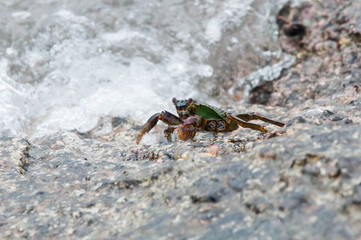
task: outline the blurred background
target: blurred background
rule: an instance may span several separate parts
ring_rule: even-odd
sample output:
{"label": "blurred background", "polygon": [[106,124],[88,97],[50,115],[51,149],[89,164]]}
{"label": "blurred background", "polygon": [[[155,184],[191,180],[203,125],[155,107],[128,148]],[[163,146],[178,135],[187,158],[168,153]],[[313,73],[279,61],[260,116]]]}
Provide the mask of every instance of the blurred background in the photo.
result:
{"label": "blurred background", "polygon": [[[36,137],[63,130],[87,131],[95,127],[101,117],[108,116],[130,118],[143,123],[154,113],[164,110],[175,112],[171,101],[172,97],[183,98],[191,97],[218,106],[247,103],[267,104],[267,99],[250,99],[250,94],[255,88],[279,77],[283,67],[287,67],[294,62],[294,57],[283,53],[277,42],[278,32],[275,16],[287,0],[196,0],[192,1],[178,0],[90,0],[86,1],[50,0],[1,0],[0,5],[0,130],[1,136]],[[301,1],[292,1],[293,5]]]}

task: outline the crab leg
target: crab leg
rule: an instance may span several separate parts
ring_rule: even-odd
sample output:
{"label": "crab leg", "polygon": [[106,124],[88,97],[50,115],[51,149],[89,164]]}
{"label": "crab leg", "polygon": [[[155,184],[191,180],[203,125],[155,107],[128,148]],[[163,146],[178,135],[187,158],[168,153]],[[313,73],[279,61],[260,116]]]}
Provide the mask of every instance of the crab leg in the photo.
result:
{"label": "crab leg", "polygon": [[163,111],[159,117],[159,120],[163,121],[165,124],[170,125],[178,125],[183,123],[183,120],[182,120],[178,117],[167,111]]}
{"label": "crab leg", "polygon": [[157,113],[153,115],[148,119],[148,120],[146,124],[143,125],[139,132],[136,140],[136,144],[139,144],[141,140],[143,135],[150,131],[157,123],[161,114],[162,113]]}
{"label": "crab leg", "polygon": [[260,115],[259,115],[252,113],[248,113],[250,114],[241,114],[237,115],[237,118],[241,119],[247,122],[251,120],[260,120],[264,122],[266,122],[282,127],[285,125],[284,123],[272,120],[267,118]]}
{"label": "crab leg", "polygon": [[182,120],[176,116],[166,111],[161,112],[163,113],[157,113],[150,117],[146,123],[142,127],[139,131],[136,141],[137,144],[139,144],[144,134],[148,133],[157,123],[159,119],[168,125],[177,125],[182,124]]}
{"label": "crab leg", "polygon": [[236,116],[230,115],[229,116],[230,120],[235,122],[240,126],[244,128],[250,128],[254,130],[257,130],[261,132],[268,132],[268,130],[264,127],[263,126],[252,123],[247,123],[249,122],[244,121]]}

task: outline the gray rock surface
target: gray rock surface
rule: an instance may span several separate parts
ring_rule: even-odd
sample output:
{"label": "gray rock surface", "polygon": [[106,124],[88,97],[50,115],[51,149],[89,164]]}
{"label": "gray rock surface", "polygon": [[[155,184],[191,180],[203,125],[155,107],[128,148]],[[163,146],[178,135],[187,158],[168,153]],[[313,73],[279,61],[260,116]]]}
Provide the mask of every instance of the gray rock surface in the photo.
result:
{"label": "gray rock surface", "polygon": [[[227,111],[240,112],[258,112],[268,117],[286,122],[286,126],[282,128],[266,125],[271,132],[264,134],[247,129],[240,129],[228,134],[219,135],[217,139],[206,133],[197,134],[195,142],[181,142],[165,143],[162,134],[164,126],[160,125],[150,134],[157,140],[155,145],[135,145],[135,139],[141,123],[136,123],[130,119],[103,119],[98,128],[87,133],[65,132],[33,140],[2,137],[0,143],[0,239],[7,239],[185,239],[357,239],[361,237],[361,125],[360,34],[357,26],[361,25],[357,9],[361,8],[361,1],[336,1],[344,8],[334,8],[335,1],[324,1],[328,3],[313,3],[320,19],[314,20],[302,49],[296,49],[297,62],[272,83],[274,91],[266,105],[229,106]],[[338,30],[333,38],[338,47],[327,53],[308,46],[318,41],[330,41],[329,35],[332,29]],[[102,126],[113,124],[113,132],[102,131]]]}

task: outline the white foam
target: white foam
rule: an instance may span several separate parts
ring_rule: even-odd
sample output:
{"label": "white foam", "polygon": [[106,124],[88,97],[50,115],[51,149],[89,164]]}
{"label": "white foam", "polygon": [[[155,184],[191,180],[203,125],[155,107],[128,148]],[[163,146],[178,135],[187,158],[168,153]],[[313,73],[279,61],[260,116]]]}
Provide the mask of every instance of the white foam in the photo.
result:
{"label": "white foam", "polygon": [[[208,64],[211,48],[208,43],[216,44],[221,40],[226,29],[240,25],[244,16],[248,13],[251,0],[242,2],[234,0],[193,4],[196,11],[210,13],[203,18],[196,14],[192,16],[180,4],[156,4],[141,2],[125,6],[110,6],[98,1],[80,4],[76,2],[35,0],[31,3],[31,10],[25,12],[17,10],[15,5],[9,5],[12,18],[2,17],[8,25],[0,25],[0,33],[9,34],[3,38],[6,43],[0,45],[0,131],[1,135],[29,137],[38,136],[59,131],[76,129],[80,131],[87,131],[93,128],[101,117],[106,116],[131,117],[139,121],[146,119],[154,113],[164,110],[175,112],[171,101],[172,97],[203,99],[196,87],[199,79],[209,78],[213,76],[214,68]],[[95,3],[102,7],[92,8]],[[236,44],[238,39],[231,39]],[[8,29],[16,29],[10,33]]]}

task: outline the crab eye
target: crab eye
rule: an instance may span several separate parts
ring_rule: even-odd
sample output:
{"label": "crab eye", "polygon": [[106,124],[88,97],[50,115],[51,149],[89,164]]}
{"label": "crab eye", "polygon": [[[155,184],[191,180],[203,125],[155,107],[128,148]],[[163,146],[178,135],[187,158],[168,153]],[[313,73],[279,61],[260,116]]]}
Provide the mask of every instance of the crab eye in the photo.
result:
{"label": "crab eye", "polygon": [[217,128],[217,130],[221,132],[222,131],[224,131],[226,127],[226,123],[223,121],[218,121]]}
{"label": "crab eye", "polygon": [[216,129],[216,125],[217,125],[215,121],[211,121],[207,123],[207,130],[210,131],[214,131]]}

